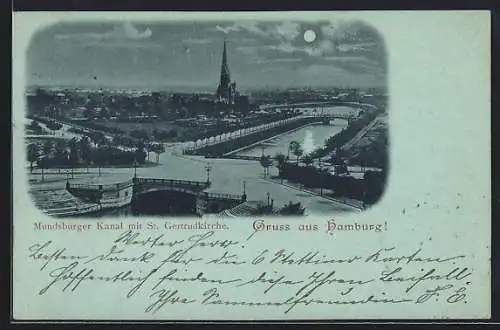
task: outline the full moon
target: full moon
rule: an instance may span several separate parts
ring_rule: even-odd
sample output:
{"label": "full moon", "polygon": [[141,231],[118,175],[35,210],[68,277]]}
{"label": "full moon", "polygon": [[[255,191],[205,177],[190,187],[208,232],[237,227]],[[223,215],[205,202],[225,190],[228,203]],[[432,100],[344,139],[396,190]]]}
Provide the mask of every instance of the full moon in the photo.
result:
{"label": "full moon", "polygon": [[316,38],[316,33],[312,30],[306,30],[304,33],[304,40],[309,43],[314,41]]}

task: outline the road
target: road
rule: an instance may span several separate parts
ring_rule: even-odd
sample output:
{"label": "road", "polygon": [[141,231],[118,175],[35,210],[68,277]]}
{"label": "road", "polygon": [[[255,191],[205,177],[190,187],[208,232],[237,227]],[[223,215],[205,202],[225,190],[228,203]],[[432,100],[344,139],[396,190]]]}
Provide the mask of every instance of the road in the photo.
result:
{"label": "road", "polygon": [[[306,214],[328,214],[352,211],[352,207],[304,191],[300,191],[263,179],[263,170],[258,161],[250,161],[230,159],[212,159],[208,161],[198,156],[179,156],[180,150],[173,148],[160,156],[160,165],[153,167],[137,168],[137,176],[142,177],[177,179],[186,179],[198,181],[206,180],[207,174],[205,169],[206,165],[211,165],[210,178],[212,185],[207,191],[212,192],[238,194],[242,194],[244,185],[249,200],[265,200],[268,191],[276,206],[282,206],[290,201],[295,202],[299,201],[306,207]],[[78,183],[117,184],[131,178],[134,173],[134,168],[103,168],[101,178],[97,173],[97,169],[91,169],[89,174],[77,174],[69,182]],[[31,180],[35,180],[30,187],[34,190],[47,190],[56,191],[65,189],[66,174],[55,174],[58,171],[50,170],[53,174],[45,174],[45,182],[40,182],[41,174],[33,174],[29,176]],[[277,175],[277,170],[271,167],[270,174]]]}

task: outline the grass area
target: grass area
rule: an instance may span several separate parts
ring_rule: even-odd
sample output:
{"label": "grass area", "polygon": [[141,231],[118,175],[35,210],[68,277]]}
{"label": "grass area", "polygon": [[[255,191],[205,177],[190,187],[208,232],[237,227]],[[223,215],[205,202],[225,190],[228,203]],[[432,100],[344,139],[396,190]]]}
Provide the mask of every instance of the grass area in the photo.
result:
{"label": "grass area", "polygon": [[178,142],[194,140],[205,137],[215,135],[218,131],[216,126],[197,127],[180,125],[173,122],[159,119],[155,121],[139,122],[131,122],[111,120],[90,121],[87,125],[81,122],[81,125],[90,127],[99,130],[122,134],[132,138],[169,142]]}
{"label": "grass area", "polygon": [[137,130],[144,130],[151,134],[155,130],[168,130],[186,131],[188,128],[181,127],[175,124],[170,121],[163,121],[159,120],[150,122],[124,122],[113,120],[102,120],[98,121],[91,121],[93,123],[105,126],[111,128],[116,128],[122,130],[128,134],[132,131]]}

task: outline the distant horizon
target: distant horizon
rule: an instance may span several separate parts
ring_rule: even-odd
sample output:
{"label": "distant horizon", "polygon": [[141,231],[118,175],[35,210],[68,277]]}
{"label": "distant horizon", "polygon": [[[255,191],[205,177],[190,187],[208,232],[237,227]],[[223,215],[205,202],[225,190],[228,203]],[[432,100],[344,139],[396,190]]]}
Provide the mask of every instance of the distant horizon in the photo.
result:
{"label": "distant horizon", "polygon": [[[180,85],[164,86],[130,85],[121,85],[75,84],[31,84],[26,86],[26,90],[35,89],[76,89],[97,90],[101,89],[114,90],[136,90],[158,92],[203,93],[215,94],[215,88],[187,86]],[[336,86],[292,86],[288,87],[280,86],[264,86],[239,89],[241,93],[250,92],[275,91],[300,90],[321,90],[344,89],[351,89],[366,90],[370,89],[383,90],[387,90],[386,86],[342,86],[338,85]]]}

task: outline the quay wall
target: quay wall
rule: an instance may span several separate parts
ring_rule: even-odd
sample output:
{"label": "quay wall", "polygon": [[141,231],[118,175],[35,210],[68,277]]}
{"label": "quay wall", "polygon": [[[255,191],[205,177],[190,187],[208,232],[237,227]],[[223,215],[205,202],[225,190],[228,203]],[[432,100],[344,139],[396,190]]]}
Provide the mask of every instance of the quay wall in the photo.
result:
{"label": "quay wall", "polygon": [[304,117],[285,124],[280,126],[273,127],[266,130],[263,130],[229,140],[223,141],[217,144],[202,147],[197,149],[187,150],[184,151],[185,154],[196,155],[203,155],[210,158],[220,157],[230,152],[260,141],[267,139],[310,123],[317,122],[319,118],[311,117]]}

